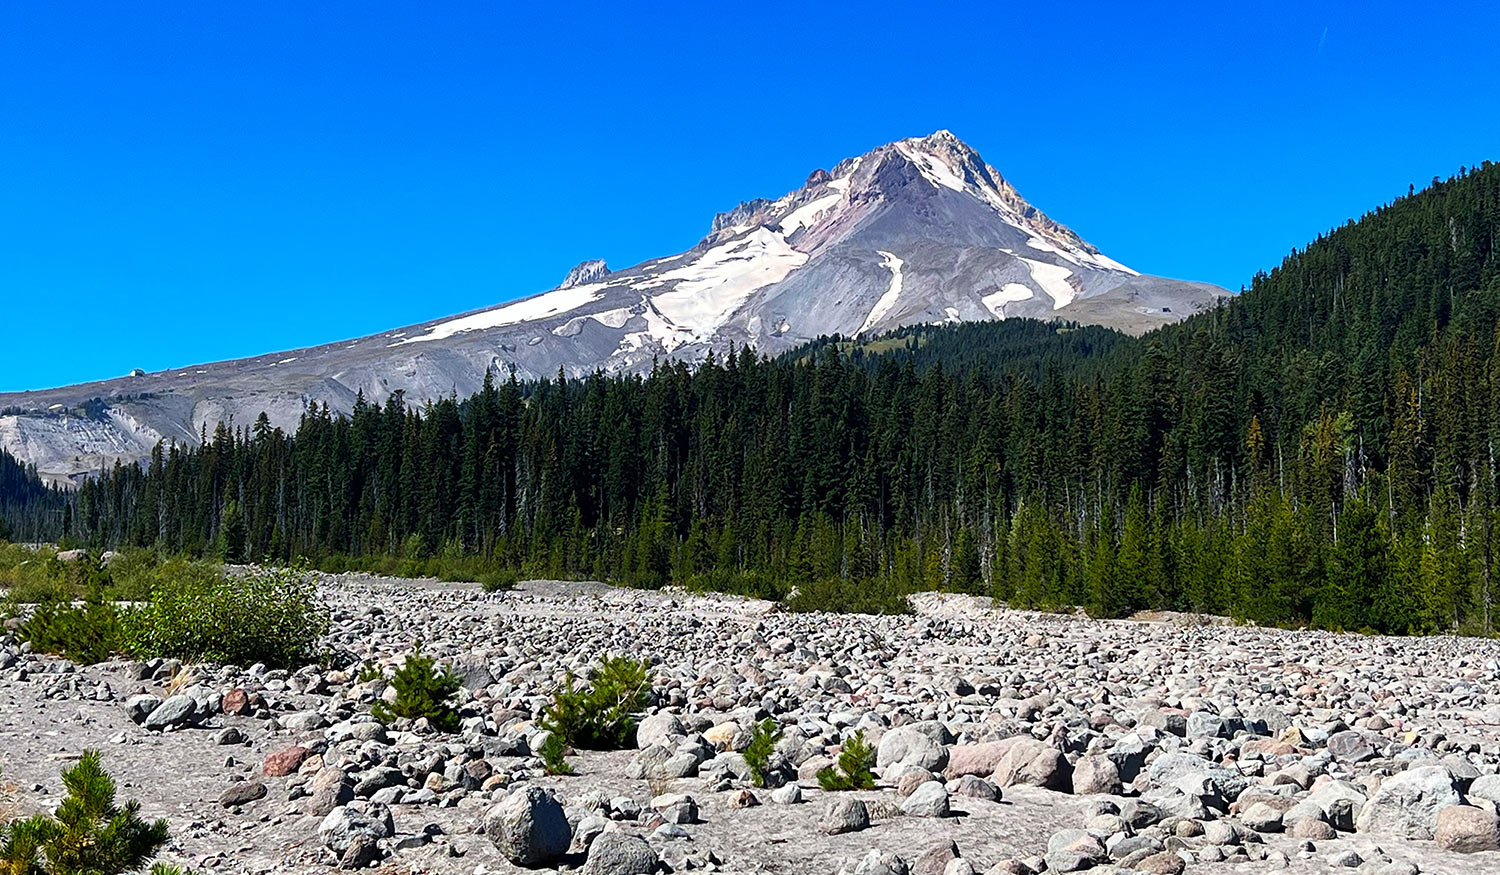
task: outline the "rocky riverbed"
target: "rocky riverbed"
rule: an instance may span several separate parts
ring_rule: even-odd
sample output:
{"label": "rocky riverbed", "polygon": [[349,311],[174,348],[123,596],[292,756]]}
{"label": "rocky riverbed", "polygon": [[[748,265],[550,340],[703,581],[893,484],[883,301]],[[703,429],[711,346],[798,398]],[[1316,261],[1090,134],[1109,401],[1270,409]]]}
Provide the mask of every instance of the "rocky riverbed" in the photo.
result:
{"label": "rocky riverbed", "polygon": [[[340,867],[472,875],[542,870],[618,875],[657,871],[959,875],[1082,871],[1463,873],[1500,871],[1500,644],[1467,638],[1393,639],[1168,622],[1114,622],[1005,610],[969,597],[919,596],[914,617],[789,615],[762,601],[535,581],[495,595],[471,587],[346,575],[322,578],[321,589],[335,616],[328,646],[356,660],[346,668],[287,671],[153,662],[75,667],[0,637],[0,812],[21,813],[57,804],[61,769],[91,746],[146,815],[171,820],[173,841],[165,857],[204,872],[331,872]],[[536,718],[567,671],[585,671],[606,653],[650,661],[655,701],[632,750],[570,754],[575,776],[545,777],[540,766]],[[441,735],[420,724],[379,725],[368,710],[388,686],[357,665],[397,666],[418,640],[464,678],[461,732]],[[856,730],[877,746],[877,789],[824,794],[814,777]],[[783,728],[769,787],[753,788],[742,753],[753,724],[769,716]]]}

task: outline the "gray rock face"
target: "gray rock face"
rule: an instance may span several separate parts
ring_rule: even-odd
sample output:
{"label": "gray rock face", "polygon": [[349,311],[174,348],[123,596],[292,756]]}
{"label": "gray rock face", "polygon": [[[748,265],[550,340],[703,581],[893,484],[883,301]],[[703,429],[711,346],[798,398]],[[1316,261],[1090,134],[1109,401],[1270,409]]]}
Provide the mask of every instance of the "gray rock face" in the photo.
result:
{"label": "gray rock face", "polygon": [[566,289],[595,282],[606,276],[610,272],[605,260],[596,259],[583,261],[570,270],[559,288]]}
{"label": "gray rock face", "polygon": [[[219,422],[251,423],[264,411],[273,426],[292,430],[310,401],[347,414],[358,393],[378,405],[398,390],[415,406],[456,393],[463,398],[479,389],[486,374],[515,369],[521,379],[606,372],[644,373],[656,359],[695,363],[746,344],[771,356],[823,335],[882,332],[912,324],[1025,316],[1109,325],[1136,334],[1209,308],[1227,293],[1217,287],[1142,275],[1107,258],[1091,245],[1026,202],[1007,180],[949,132],[887,144],[809,180],[780,199],[754,199],[713,219],[709,235],[690,251],[613,272],[600,260],[575,266],[558,289],[483,310],[323,346],[37,392],[0,394],[0,408],[23,411],[0,417],[0,444],[23,462],[35,463],[46,480],[62,485],[78,474],[145,459],[160,439],[194,442],[203,427],[211,434]],[[84,403],[104,398],[104,411],[80,416]]]}
{"label": "gray rock face", "polygon": [[586,861],[581,871],[585,875],[637,875],[654,872],[658,862],[658,855],[645,840],[638,836],[620,832],[606,832],[596,837],[589,846]]}
{"label": "gray rock face", "polygon": [[1446,807],[1458,805],[1462,801],[1447,770],[1439,766],[1425,766],[1406,770],[1384,780],[1374,795],[1365,803],[1355,824],[1359,832],[1390,832],[1410,838],[1433,839],[1439,811]]}
{"label": "gray rock face", "polygon": [[514,792],[490,810],[485,819],[486,835],[499,851],[514,864],[525,866],[542,865],[557,859],[566,853],[572,840],[572,829],[561,806],[554,798],[539,787],[527,787]]}

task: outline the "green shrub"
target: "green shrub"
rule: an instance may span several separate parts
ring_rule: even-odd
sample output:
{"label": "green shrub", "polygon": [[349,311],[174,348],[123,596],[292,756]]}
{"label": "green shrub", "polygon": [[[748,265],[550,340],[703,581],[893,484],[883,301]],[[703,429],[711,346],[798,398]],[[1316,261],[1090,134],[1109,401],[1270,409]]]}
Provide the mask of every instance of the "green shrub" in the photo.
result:
{"label": "green shrub", "polygon": [[648,664],[621,657],[605,658],[592,678],[590,686],[579,688],[571,672],[567,675],[563,688],[556,692],[552,704],[543,714],[542,725],[572,747],[596,750],[615,750],[632,746],[638,714],[648,705],[649,689]]}
{"label": "green shrub", "polygon": [[296,667],[316,660],[317,646],[329,623],[328,613],[317,597],[315,584],[295,572],[275,569],[232,579],[221,575],[170,582],[157,588],[150,603],[123,615],[127,650],[137,658],[166,657],[243,665],[262,663],[275,667]]}
{"label": "green shrub", "polygon": [[875,763],[875,751],[865,740],[863,730],[855,732],[844,744],[839,755],[837,769],[831,766],[824,768],[817,773],[819,784],[826,791],[869,790],[875,785],[872,769]]}
{"label": "green shrub", "polygon": [[484,592],[490,593],[513,589],[518,581],[518,575],[514,570],[502,568],[483,572],[476,576]]}
{"label": "green shrub", "polygon": [[[119,808],[115,804],[115,783],[101,767],[99,752],[87,750],[76,765],[63,772],[63,781],[68,794],[54,815],[41,814],[29,819],[0,824],[0,870],[9,875],[120,875],[141,870],[168,840],[168,824],[164,819],[149,823],[139,817],[139,802],[132,801]],[[180,870],[159,864],[151,869],[152,875],[172,875]]]}
{"label": "green shrub", "polygon": [[843,613],[884,614],[908,614],[912,612],[905,589],[894,581],[879,579],[849,579],[833,577],[815,580],[799,585],[796,591],[782,602],[788,610],[795,612],[825,611]]}
{"label": "green shrub", "polygon": [[779,727],[773,719],[768,718],[753,728],[751,741],[743,755],[750,770],[754,787],[764,787],[771,759],[777,743],[781,740],[782,733]]}
{"label": "green shrub", "polygon": [[574,774],[573,768],[566,762],[565,757],[568,747],[567,743],[555,732],[549,732],[538,753],[543,761],[544,772],[550,776],[570,775]]}
{"label": "green shrub", "polygon": [[372,708],[372,714],[379,720],[386,723],[398,718],[420,719],[425,717],[433,727],[443,732],[456,732],[459,727],[459,717],[450,702],[462,686],[461,681],[446,668],[437,671],[433,658],[422,655],[420,641],[391,681],[397,695],[393,703],[378,701]]}
{"label": "green shrub", "polygon": [[113,605],[103,601],[96,590],[83,605],[76,605],[70,601],[47,601],[39,604],[18,631],[19,637],[40,652],[62,656],[79,664],[92,664],[105,661],[121,649],[123,643],[120,614]]}
{"label": "green shrub", "polygon": [[0,542],[0,587],[6,590],[11,601],[31,604],[44,600],[45,593],[56,591],[60,585],[58,579],[50,567],[50,561],[56,553],[51,550],[34,550],[21,545]]}

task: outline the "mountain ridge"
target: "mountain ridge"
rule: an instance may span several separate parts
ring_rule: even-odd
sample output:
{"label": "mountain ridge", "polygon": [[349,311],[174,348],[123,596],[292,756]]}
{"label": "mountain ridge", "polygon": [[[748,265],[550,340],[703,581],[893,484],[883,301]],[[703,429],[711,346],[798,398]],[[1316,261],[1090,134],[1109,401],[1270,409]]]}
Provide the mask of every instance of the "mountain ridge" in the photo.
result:
{"label": "mountain ridge", "polygon": [[[415,402],[476,391],[487,372],[515,372],[523,378],[592,372],[643,372],[662,360],[698,361],[746,345],[774,355],[819,336],[876,334],[912,324],[1016,318],[1059,318],[1140,333],[1210,307],[1228,293],[1214,286],[1146,276],[1116,261],[1030,203],[972,148],[946,130],[924,137],[898,140],[807,175],[805,184],[775,199],[753,198],[715,215],[705,236],[688,251],[613,270],[602,260],[583,260],[556,287],[536,295],[380,333],[297,349],[46,390],[0,395],[0,445],[59,484],[124,461],[145,459],[159,440],[195,443],[219,422],[250,423],[263,411],[273,425],[290,428],[313,402],[347,413],[358,396],[379,404],[396,391]],[[74,414],[95,398],[88,416]]]}

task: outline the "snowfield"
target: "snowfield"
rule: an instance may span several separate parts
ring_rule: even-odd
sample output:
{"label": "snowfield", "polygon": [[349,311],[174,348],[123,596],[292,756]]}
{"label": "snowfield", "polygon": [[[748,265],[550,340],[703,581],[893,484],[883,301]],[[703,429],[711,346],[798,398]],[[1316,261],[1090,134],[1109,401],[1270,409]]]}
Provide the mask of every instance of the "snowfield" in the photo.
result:
{"label": "snowfield", "polygon": [[889,251],[877,250],[878,254],[882,256],[881,266],[889,270],[892,274],[889,287],[876,302],[860,330],[863,333],[879,323],[891,310],[897,302],[901,294],[903,285],[902,269],[904,261]]}

